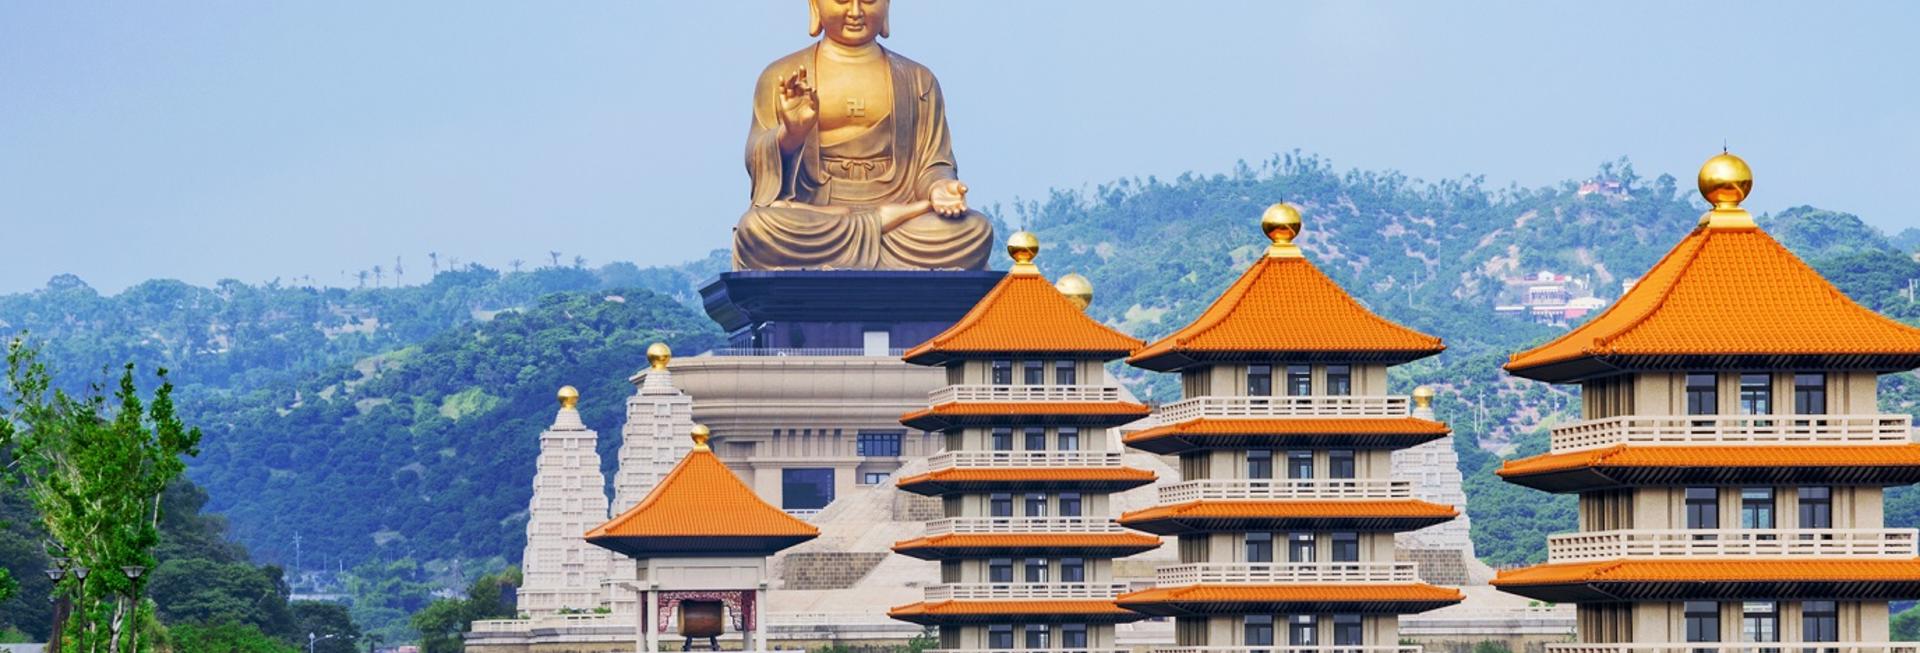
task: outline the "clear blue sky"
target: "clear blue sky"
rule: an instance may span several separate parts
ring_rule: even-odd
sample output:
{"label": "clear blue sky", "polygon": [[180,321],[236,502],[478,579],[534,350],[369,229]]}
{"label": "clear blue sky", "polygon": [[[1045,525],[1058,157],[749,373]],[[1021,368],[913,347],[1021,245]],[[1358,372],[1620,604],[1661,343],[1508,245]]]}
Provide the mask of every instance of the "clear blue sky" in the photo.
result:
{"label": "clear blue sky", "polygon": [[[411,283],[424,279],[428,251],[490,265],[543,260],[550,249],[591,262],[674,263],[723,245],[748,196],[741,160],[752,80],[765,63],[807,43],[803,0],[491,2],[3,2],[0,17],[0,293],[34,288],[67,271],[111,292],[150,277],[262,280],[310,275],[323,282],[403,256]],[[1565,2],[974,2],[897,0],[889,46],[932,67],[946,89],[961,173],[979,206],[1130,176],[1216,170],[1296,148],[1328,157],[1340,168],[1396,169],[1426,179],[1483,173],[1493,185],[1535,185],[1590,175],[1601,161],[1629,155],[1640,174],[1690,176],[1725,140],[1757,169],[1753,206],[1767,211],[1804,203],[1857,213],[1885,230],[1920,225],[1909,169],[1920,154],[1919,3]]]}

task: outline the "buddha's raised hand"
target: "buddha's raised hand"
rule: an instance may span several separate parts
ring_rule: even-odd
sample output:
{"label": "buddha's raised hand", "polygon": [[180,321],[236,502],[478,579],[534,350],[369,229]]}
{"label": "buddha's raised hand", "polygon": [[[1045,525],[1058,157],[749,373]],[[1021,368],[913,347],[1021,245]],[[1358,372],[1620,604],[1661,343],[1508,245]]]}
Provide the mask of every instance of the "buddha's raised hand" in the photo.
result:
{"label": "buddha's raised hand", "polygon": [[818,102],[817,95],[809,80],[806,68],[802,66],[797,71],[781,77],[778,82],[780,101],[777,113],[783,128],[781,143],[783,149],[790,151],[804,143],[806,135],[815,129],[818,116]]}

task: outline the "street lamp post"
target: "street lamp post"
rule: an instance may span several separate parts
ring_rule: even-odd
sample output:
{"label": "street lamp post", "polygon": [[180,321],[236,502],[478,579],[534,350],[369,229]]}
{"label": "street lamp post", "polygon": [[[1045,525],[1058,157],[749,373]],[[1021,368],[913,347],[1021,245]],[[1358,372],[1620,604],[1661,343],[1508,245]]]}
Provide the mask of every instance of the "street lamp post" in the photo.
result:
{"label": "street lamp post", "polygon": [[309,632],[308,635],[309,644],[308,649],[308,653],[314,653],[317,642],[320,641],[333,638],[337,636],[337,634],[331,634],[320,636],[313,632]]}

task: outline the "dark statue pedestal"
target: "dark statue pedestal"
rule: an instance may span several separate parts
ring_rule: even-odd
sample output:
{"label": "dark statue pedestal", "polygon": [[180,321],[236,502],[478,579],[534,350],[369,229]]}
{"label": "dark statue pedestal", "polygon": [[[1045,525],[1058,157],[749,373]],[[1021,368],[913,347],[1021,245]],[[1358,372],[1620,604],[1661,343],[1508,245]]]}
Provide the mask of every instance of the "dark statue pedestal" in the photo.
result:
{"label": "dark statue pedestal", "polygon": [[912,347],[940,333],[968,312],[1004,275],[1004,271],[791,270],[748,270],[722,273],[701,288],[705,310],[728,334],[732,348],[778,350],[813,350],[809,353],[873,354],[880,348],[895,352]]}

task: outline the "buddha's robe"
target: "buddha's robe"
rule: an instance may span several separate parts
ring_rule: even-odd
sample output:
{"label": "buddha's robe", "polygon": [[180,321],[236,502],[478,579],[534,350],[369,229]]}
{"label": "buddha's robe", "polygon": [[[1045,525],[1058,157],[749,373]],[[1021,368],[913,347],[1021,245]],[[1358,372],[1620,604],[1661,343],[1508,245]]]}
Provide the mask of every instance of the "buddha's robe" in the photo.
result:
{"label": "buddha's robe", "polygon": [[779,145],[779,76],[804,66],[814,71],[816,46],[788,55],[768,66],[757,84],[746,158],[751,184],[752,207],[741,217],[734,234],[734,269],[985,269],[993,232],[987,217],[975,211],[949,218],[927,211],[886,232],[874,206],[927,200],[931,183],[957,178],[938,81],[927,67],[887,51],[893,96],[891,113],[862,134],[846,142],[823,147],[816,129],[794,153],[784,154]]}

